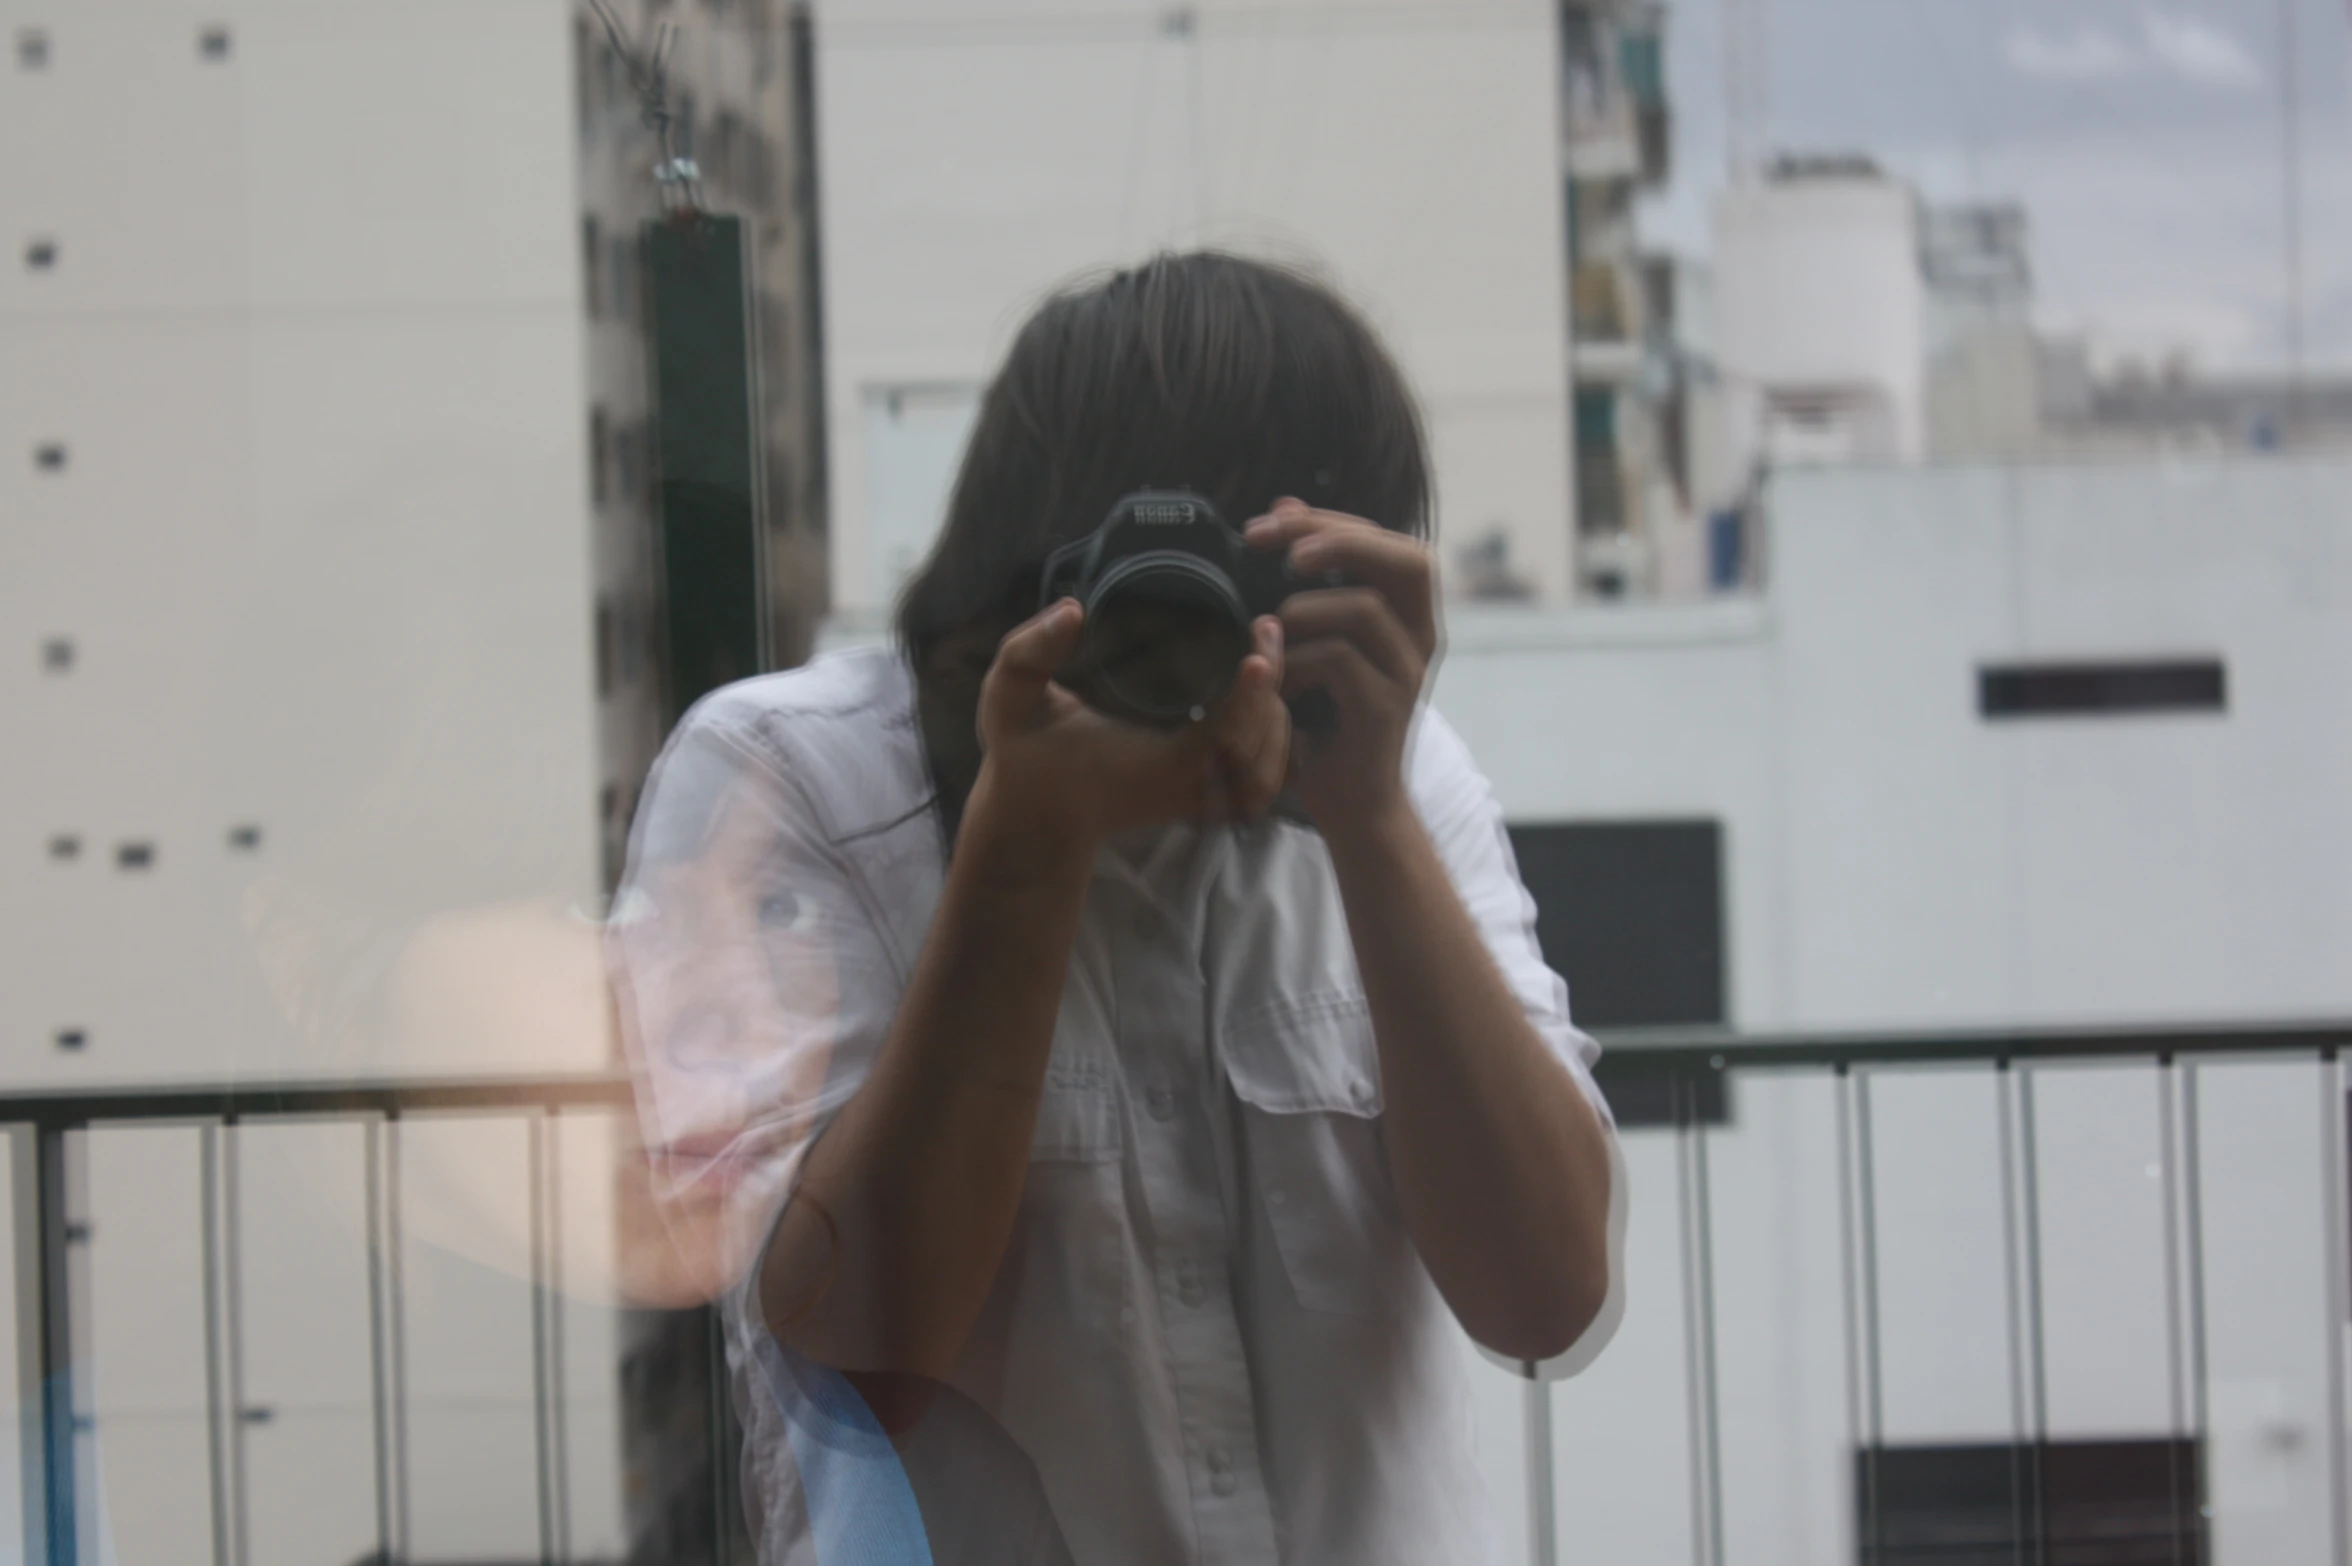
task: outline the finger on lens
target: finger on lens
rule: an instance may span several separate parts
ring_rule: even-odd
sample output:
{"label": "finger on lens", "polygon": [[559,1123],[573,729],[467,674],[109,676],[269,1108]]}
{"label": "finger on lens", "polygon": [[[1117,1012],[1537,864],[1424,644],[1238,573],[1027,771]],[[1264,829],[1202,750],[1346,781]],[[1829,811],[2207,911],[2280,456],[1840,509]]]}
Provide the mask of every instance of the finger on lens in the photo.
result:
{"label": "finger on lens", "polygon": [[1009,632],[1000,645],[997,664],[1039,681],[1051,677],[1063,664],[1074,649],[1084,615],[1075,599],[1063,598]]}
{"label": "finger on lens", "polygon": [[1295,595],[1284,606],[1285,623],[1296,646],[1290,658],[1294,665],[1310,644],[1323,639],[1343,639],[1353,644],[1389,679],[1418,685],[1426,671],[1425,655],[1420,654],[1408,631],[1384,596],[1367,588],[1320,589]]}
{"label": "finger on lens", "polygon": [[1408,609],[1408,600],[1426,604],[1433,578],[1428,548],[1418,539],[1369,524],[1327,527],[1302,536],[1291,546],[1290,564],[1301,573],[1341,572],[1373,585],[1398,602],[1400,610]]}
{"label": "finger on lens", "polygon": [[1283,694],[1293,700],[1318,689],[1333,697],[1358,698],[1387,680],[1352,639],[1320,638],[1297,648],[1285,677]]}

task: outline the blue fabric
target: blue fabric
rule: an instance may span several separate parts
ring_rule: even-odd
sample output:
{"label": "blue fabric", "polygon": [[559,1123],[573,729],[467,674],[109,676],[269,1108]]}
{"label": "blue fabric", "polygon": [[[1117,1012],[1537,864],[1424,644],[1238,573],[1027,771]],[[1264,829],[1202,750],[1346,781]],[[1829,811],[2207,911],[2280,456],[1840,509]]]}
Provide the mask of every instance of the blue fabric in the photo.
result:
{"label": "blue fabric", "polygon": [[781,1410],[801,1486],[817,1566],[935,1566],[918,1502],[896,1449],[860,1394],[839,1374],[761,1335],[760,1357]]}

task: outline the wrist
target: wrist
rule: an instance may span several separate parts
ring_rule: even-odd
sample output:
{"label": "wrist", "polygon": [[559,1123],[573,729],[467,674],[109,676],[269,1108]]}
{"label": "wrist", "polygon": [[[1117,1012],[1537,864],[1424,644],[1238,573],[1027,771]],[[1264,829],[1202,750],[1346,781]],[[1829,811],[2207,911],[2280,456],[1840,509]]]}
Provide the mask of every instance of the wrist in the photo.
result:
{"label": "wrist", "polygon": [[1400,856],[1428,843],[1427,833],[1408,796],[1401,790],[1361,811],[1317,823],[1333,860],[1335,871],[1344,879],[1357,865],[1394,862]]}
{"label": "wrist", "polygon": [[1088,813],[1071,808],[1071,802],[1056,792],[1040,789],[984,756],[958,831],[954,857],[991,884],[1054,883],[1071,876],[1083,876],[1092,864],[1101,834]]}

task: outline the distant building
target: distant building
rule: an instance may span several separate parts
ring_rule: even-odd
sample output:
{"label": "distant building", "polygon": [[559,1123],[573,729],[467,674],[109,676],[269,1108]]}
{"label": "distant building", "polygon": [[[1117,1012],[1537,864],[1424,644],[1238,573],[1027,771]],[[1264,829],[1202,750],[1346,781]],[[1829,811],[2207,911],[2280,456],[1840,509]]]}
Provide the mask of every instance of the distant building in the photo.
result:
{"label": "distant building", "polygon": [[2186,456],[2223,453],[2340,452],[2352,449],[2352,378],[2198,374],[2177,363],[2158,371],[2127,365],[2104,376],[2095,375],[2080,341],[2055,340],[2039,342],[2035,368],[2041,411],[2042,448],[2055,453],[2115,454],[2133,452]]}
{"label": "distant building", "polygon": [[[815,54],[809,8],[772,0],[682,10],[655,0],[619,0],[620,46],[592,7],[573,0],[573,55],[580,134],[581,248],[586,306],[597,577],[598,694],[604,719],[603,872],[608,886],[618,875],[643,773],[683,707],[716,683],[804,660],[830,601],[814,142]],[[736,1464],[736,1434],[708,1311],[628,1312],[619,1324],[624,1518],[631,1561],[749,1559],[741,1508],[714,1508]],[[666,148],[651,132],[638,62],[666,28],[664,107],[673,118]],[[729,637],[689,623],[717,619],[712,598],[749,600],[765,621]],[[718,392],[722,414],[749,412],[738,446],[705,400]],[[765,580],[727,581],[730,559],[758,569]]]}
{"label": "distant building", "polygon": [[[1432,441],[1449,580],[1557,600],[1572,592],[1574,541],[1562,119],[1561,8],[1556,0],[1396,7],[1296,1],[1057,9],[973,0],[918,26],[881,0],[831,0],[818,13],[833,600],[846,622],[879,621],[933,540],[983,383],[1030,304],[1059,282],[1166,248],[1212,245],[1319,266],[1373,317],[1422,396]],[[1613,158],[1638,166],[1644,125],[1654,148],[1663,122],[1627,109]]]}
{"label": "distant building", "polygon": [[1923,207],[1919,241],[1920,266],[1927,299],[1926,440],[1928,455],[1941,461],[2023,457],[2035,449],[2040,440],[2039,347],[2032,319],[2033,292],[2028,215],[2018,202]]}
{"label": "distant building", "polygon": [[1639,194],[1663,186],[1671,170],[1671,120],[1664,71],[1665,7],[1656,0],[1560,0],[1560,36],[1573,415],[1578,592],[1607,599],[1650,591],[1657,530],[1682,509],[1679,407],[1672,359],[1664,351],[1674,332],[1675,296],[1672,273],[1659,271],[1641,247],[1634,211]]}
{"label": "distant building", "polygon": [[[1783,471],[1768,479],[1774,570],[1760,596],[1526,615],[1458,609],[1433,697],[1492,778],[1538,909],[1588,921],[1582,947],[1545,940],[1587,1025],[1724,1021],[1738,1034],[1964,1030],[2344,1016],[2352,1007],[2352,814],[2352,723],[2340,672],[2352,663],[2352,557],[2342,546],[2352,462],[2235,456],[2187,481],[2150,461]],[[1551,1507],[1580,1559],[1635,1562],[1711,1555],[1685,1487],[1721,1475],[1730,1558],[1776,1566],[1874,1557],[1855,1478],[1871,1429],[1849,1421],[1837,1219],[1843,1147],[1826,1073],[1806,1084],[1757,1072],[1712,1141],[1713,1179],[1688,1177],[1687,1132],[1631,1130],[1624,1141],[1638,1209],[1625,1266],[1636,1310],[1600,1365],[1562,1393]],[[2197,1297],[2215,1395],[2210,1418],[2181,1419],[2183,1315],[2165,1303],[2180,1251],[2162,1218],[2156,1069],[2041,1069],[2037,1196],[2053,1236],[2033,1292],[2033,1342],[2050,1344],[2047,1410],[2027,1439],[2198,1438],[2215,1562],[2321,1560],[2330,1538],[2332,1464],[2313,1460],[2337,1416],[2325,1367],[2342,1319],[2317,1258],[2342,1206],[2324,1206],[2320,1129],[2344,1107],[2310,1064],[2201,1065],[2207,1259]],[[1942,1089],[1902,1068],[1877,1073],[1876,1232],[1891,1261],[1867,1308],[1883,1316],[1888,1444],[2011,1443],[2021,1339],[2001,1258],[2019,1208],[2003,1198],[1992,1070]],[[1699,1371],[1688,1349],[1689,1245],[1674,1202],[1712,1189],[1717,1333],[1725,1394],[1721,1468],[1703,1468],[1678,1412]],[[2074,703],[2021,712],[1988,699],[1995,679],[2070,670]],[[2204,686],[2141,705],[2105,702],[2154,661],[2202,669]],[[1704,955],[1696,970],[1633,995],[1622,980],[1657,950]],[[1687,910],[1621,946],[1611,925],[1655,906]],[[1579,876],[1547,870],[1544,840],[1591,843]],[[1511,1464],[1493,1482],[1512,1501],[1523,1470]]]}
{"label": "distant building", "polygon": [[1860,156],[1786,157],[1773,162],[1761,180],[1734,184],[1719,195],[1715,211],[1717,373],[1725,396],[1729,471],[1745,474],[1756,467],[1917,461],[1926,448],[1925,382],[1927,304],[1918,251],[1918,204],[1912,190]]}
{"label": "distant building", "polygon": [[[105,1083],[593,1070],[611,1065],[602,1029],[399,1026],[400,982],[428,927],[461,948],[499,918],[573,932],[610,882],[640,776],[662,733],[664,643],[643,224],[659,215],[656,145],[628,71],[586,5],[416,9],[325,0],[200,17],[167,9],[22,18],[0,105],[12,126],[51,128],[6,185],[22,254],[0,277],[0,506],[12,547],[0,594],[12,640],[0,702],[11,780],[0,796],[0,922],[10,953],[0,1012],[8,1085],[73,1090]],[[623,27],[667,21],[674,149],[697,165],[704,201],[748,231],[752,278],[730,308],[758,324],[737,406],[752,407],[776,619],[766,644],[789,657],[824,601],[804,20],[764,0],[688,10],[626,0]],[[303,1136],[256,1129],[238,1205],[249,1303],[315,1287],[320,1307],[293,1331],[252,1334],[229,1397],[265,1405],[236,1438],[253,1474],[254,1559],[353,1560],[376,1548],[366,1364],[342,1352],[367,1312],[361,1242],[335,1215],[360,1206],[357,1126],[319,1131],[296,1175],[272,1161]],[[527,1383],[477,1375],[480,1324],[427,1299],[421,1242],[409,1317],[420,1553],[450,1559],[523,1553],[533,1412]],[[167,1257],[94,1302],[100,1343],[184,1343],[198,1390],[99,1379],[92,1419],[122,1559],[178,1559],[207,1537],[202,1350]],[[569,1534],[583,1556],[625,1552],[615,1332],[582,1310],[568,1359],[579,1468]],[[131,1167],[159,1203],[194,1191],[193,1136],[175,1132],[92,1157],[96,1173]],[[113,1277],[141,1222],[110,1209],[84,1228],[96,1277]],[[452,1265],[462,1300],[528,1310],[522,1282]],[[419,1129],[406,1168],[420,1210],[446,1170]],[[649,1509],[666,1475],[630,1478]]]}

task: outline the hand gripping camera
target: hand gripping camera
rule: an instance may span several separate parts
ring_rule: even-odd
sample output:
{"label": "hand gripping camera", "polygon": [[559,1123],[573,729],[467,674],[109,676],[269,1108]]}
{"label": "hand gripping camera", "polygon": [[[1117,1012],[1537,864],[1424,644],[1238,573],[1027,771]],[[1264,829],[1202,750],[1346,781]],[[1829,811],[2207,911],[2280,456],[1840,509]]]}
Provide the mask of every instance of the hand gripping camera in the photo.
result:
{"label": "hand gripping camera", "polygon": [[1289,569],[1285,551],[1255,550],[1204,496],[1182,490],[1144,490],[1121,498],[1094,532],[1056,550],[1045,562],[1039,607],[1075,597],[1086,613],[1080,646],[1060,678],[1092,706],[1118,718],[1160,728],[1174,728],[1203,717],[1230,688],[1251,648],[1251,624],[1259,616],[1274,613],[1295,591],[1345,584],[1338,572],[1303,576]]}

